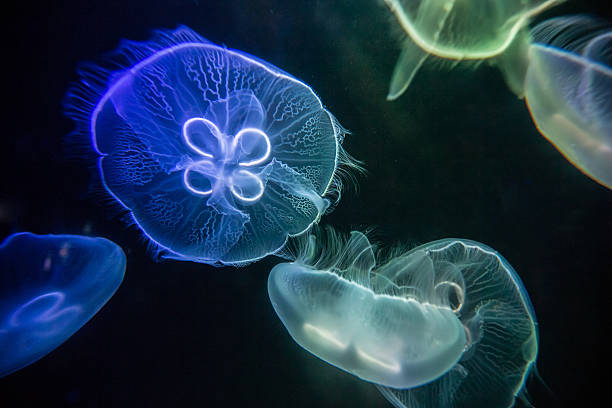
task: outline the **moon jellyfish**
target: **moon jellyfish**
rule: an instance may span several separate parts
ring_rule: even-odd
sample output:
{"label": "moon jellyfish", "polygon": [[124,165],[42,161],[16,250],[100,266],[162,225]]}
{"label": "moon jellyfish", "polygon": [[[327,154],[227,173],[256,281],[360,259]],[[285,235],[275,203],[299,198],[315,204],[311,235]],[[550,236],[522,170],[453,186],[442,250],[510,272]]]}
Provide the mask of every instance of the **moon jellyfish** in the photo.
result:
{"label": "moon jellyfish", "polygon": [[523,388],[525,378],[536,358],[538,341],[534,312],[521,281],[506,260],[485,245],[468,240],[446,239],[432,242],[404,252],[396,252],[378,265],[373,247],[363,234],[354,231],[347,240],[330,231],[323,243],[315,234],[301,241],[292,252],[295,261],[274,266],[269,276],[268,291],[273,307],[294,340],[301,346],[321,359],[364,380],[375,383],[384,396],[396,407],[424,408],[461,407],[510,407]]}
{"label": "moon jellyfish", "polygon": [[38,360],[58,347],[86,323],[110,298],[122,282],[127,259],[120,247],[107,239],[70,235],[37,235],[30,233],[18,233],[7,238],[0,246],[0,377],[5,376]]}
{"label": "moon jellyfish", "polygon": [[525,91],[526,101],[535,123],[539,130],[571,163],[588,176],[608,188],[612,188],[612,27],[592,18],[581,16],[548,19],[536,26],[532,32],[534,42],[529,50],[527,74],[525,78]]}
{"label": "moon jellyfish", "polygon": [[[524,39],[528,34],[524,28],[532,17],[546,9],[564,1],[562,0],[384,0],[408,37],[394,69],[387,100],[395,100],[407,89],[416,73],[429,56],[455,61],[492,59],[510,51],[504,58],[513,58]],[[511,85],[514,78],[507,78]],[[517,38],[519,43],[513,44]]]}
{"label": "moon jellyfish", "polygon": [[174,31],[158,31],[149,42],[123,42],[107,69],[95,66],[82,70],[80,83],[69,92],[66,105],[68,114],[77,122],[77,134],[88,135],[99,158],[98,167],[105,188],[129,212],[133,220],[163,257],[215,264],[245,264],[275,252],[284,245],[288,237],[301,234],[317,221],[330,205],[330,197],[339,198],[340,182],[336,176],[339,166],[354,164],[341,148],[345,131],[309,86],[268,63],[242,52],[213,44],[184,26]]}

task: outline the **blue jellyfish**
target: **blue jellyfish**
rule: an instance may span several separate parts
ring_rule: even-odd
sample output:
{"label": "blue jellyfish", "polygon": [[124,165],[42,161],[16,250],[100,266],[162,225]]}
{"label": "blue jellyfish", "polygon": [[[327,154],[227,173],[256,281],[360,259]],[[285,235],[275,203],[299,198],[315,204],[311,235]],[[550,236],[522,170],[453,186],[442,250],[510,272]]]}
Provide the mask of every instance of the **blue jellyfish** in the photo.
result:
{"label": "blue jellyfish", "polygon": [[539,24],[532,30],[533,41],[528,54],[528,66],[524,84],[525,98],[533,119],[540,132],[577,168],[597,182],[612,190],[612,26],[591,17],[579,16],[552,18]]}
{"label": "blue jellyfish", "polygon": [[126,258],[121,248],[109,240],[73,235],[37,235],[30,233],[20,233],[9,236],[0,246],[0,377],[5,376],[38,360],[59,346],[87,322],[110,298],[122,282],[126,265]]}
{"label": "blue jellyfish", "polygon": [[522,283],[508,262],[495,251],[480,243],[458,239],[445,239],[429,243],[407,251],[395,251],[381,266],[376,266],[376,253],[365,235],[355,231],[346,239],[330,230],[323,237],[321,232],[300,240],[291,252],[294,262],[276,265],[269,274],[268,291],[272,305],[293,339],[312,354],[362,379],[376,384],[384,396],[396,407],[421,408],[465,407],[511,407],[523,388],[525,379],[537,357],[538,339],[534,312]]}
{"label": "blue jellyfish", "polygon": [[98,166],[105,189],[129,211],[133,220],[163,257],[215,264],[245,264],[275,252],[284,245],[288,237],[301,234],[317,221],[330,205],[330,197],[339,199],[340,181],[336,176],[339,166],[354,163],[341,148],[345,131],[309,86],[268,63],[242,52],[212,44],[185,26],[173,31],[158,31],[151,41],[144,43],[124,42],[118,51],[115,69],[90,68],[82,72],[81,82],[68,93],[67,112],[77,123],[77,134],[88,134],[99,157]]}

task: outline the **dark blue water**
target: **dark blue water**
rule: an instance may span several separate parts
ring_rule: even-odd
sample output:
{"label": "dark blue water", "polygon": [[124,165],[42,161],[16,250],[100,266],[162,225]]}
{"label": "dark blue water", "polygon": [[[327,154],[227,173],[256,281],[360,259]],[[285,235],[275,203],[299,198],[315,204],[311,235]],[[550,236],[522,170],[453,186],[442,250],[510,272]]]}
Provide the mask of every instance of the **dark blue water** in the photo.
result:
{"label": "dark blue water", "polygon": [[[396,103],[385,102],[388,83],[400,47],[388,12],[375,1],[242,0],[224,1],[69,1],[21,3],[7,17],[4,47],[3,118],[0,195],[0,239],[17,230],[44,233],[82,233],[105,236],[123,246],[128,256],[127,277],[115,296],[95,318],[48,357],[0,381],[0,407],[129,407],[210,406],[333,407],[390,406],[374,387],[328,365],[302,350],[292,341],[269,304],[266,289],[267,272],[278,260],[271,257],[245,268],[218,268],[192,263],[152,261],[137,230],[127,228],[105,194],[92,188],[91,174],[80,160],[67,160],[63,141],[73,124],[62,115],[61,101],[79,63],[114,49],[121,38],[146,41],[152,28],[187,25],[212,41],[250,53],[272,63],[314,87],[326,106],[352,134],[344,143],[348,152],[365,161],[369,174],[358,179],[359,191],[347,191],[336,211],[322,220],[342,230],[375,226],[375,237],[384,245],[402,244],[411,246],[446,237],[462,237],[484,242],[502,253],[519,273],[533,302],[540,325],[539,372],[553,392],[552,396],[538,380],[527,384],[536,407],[588,406],[606,391],[607,379],[597,374],[611,363],[605,329],[610,327],[610,272],[612,268],[612,192],[593,182],[568,163],[534,128],[524,103],[509,92],[498,71],[486,65],[451,70],[423,69],[405,94]],[[550,12],[548,16],[590,11],[612,19],[606,0],[573,2]]]}

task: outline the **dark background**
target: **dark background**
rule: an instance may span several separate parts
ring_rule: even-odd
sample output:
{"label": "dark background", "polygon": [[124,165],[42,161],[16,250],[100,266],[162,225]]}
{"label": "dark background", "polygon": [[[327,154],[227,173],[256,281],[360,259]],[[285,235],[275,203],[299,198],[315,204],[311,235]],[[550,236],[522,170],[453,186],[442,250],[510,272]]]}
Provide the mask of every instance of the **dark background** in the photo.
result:
{"label": "dark background", "polygon": [[[129,256],[125,280],[114,297],[88,324],[45,358],[0,380],[0,407],[154,407],[231,406],[312,407],[390,406],[374,387],[315,358],[292,341],[269,304],[266,288],[267,273],[278,260],[272,256],[245,268],[216,268],[191,262],[153,262],[138,231],[127,227],[92,180],[82,160],[67,160],[63,141],[74,125],[62,115],[61,101],[70,82],[76,80],[76,65],[116,48],[120,39],[147,40],[153,28],[172,28],[184,23],[213,42],[251,53],[285,70],[313,87],[326,105],[353,134],[344,142],[348,152],[365,161],[369,174],[358,179],[359,191],[347,191],[336,211],[321,221],[345,231],[375,226],[375,236],[384,246],[400,244],[410,247],[443,237],[465,237],[485,243],[501,252],[519,273],[532,299],[540,325],[539,372],[553,394],[537,379],[527,382],[535,407],[586,406],[609,392],[606,374],[611,358],[605,329],[610,329],[610,288],[612,268],[612,192],[591,181],[567,162],[535,129],[524,103],[509,93],[498,71],[487,64],[449,69],[425,66],[406,93],[393,104],[384,100],[399,48],[398,30],[386,9],[373,0],[345,1],[271,0],[73,1],[20,2],[16,11],[4,12],[3,132],[0,153],[0,239],[16,231],[102,235],[120,244]],[[607,0],[568,2],[545,16],[587,11],[612,19]]]}

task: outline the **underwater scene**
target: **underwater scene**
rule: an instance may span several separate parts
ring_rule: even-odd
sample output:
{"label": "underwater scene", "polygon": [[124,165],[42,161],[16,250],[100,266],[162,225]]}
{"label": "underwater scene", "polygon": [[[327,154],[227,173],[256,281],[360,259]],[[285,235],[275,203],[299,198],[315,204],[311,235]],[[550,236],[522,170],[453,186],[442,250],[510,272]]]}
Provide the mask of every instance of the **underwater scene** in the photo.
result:
{"label": "underwater scene", "polygon": [[313,407],[480,408],[604,406],[611,355],[606,334],[611,325],[612,209],[612,10],[606,0],[200,0],[97,2],[68,0],[17,4],[7,15],[5,134],[0,155],[0,407]]}

